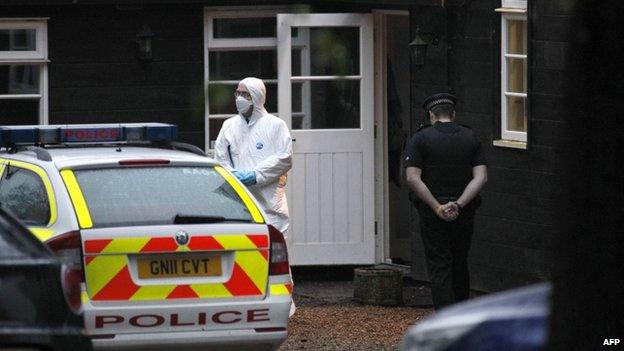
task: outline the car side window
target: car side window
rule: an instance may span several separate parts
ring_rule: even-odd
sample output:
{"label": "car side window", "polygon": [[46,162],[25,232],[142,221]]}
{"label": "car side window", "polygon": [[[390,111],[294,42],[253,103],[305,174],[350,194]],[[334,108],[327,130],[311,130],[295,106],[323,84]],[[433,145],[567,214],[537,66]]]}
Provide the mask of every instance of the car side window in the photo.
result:
{"label": "car side window", "polygon": [[51,215],[51,211],[49,201],[44,183],[38,175],[32,171],[17,167],[7,164],[6,168],[0,184],[0,202],[5,210],[9,211],[22,221],[26,226],[47,226]]}

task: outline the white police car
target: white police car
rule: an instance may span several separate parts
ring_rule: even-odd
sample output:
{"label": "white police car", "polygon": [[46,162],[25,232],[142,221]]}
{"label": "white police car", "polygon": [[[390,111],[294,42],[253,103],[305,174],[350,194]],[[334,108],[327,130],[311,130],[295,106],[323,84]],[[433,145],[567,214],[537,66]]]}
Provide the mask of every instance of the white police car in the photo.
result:
{"label": "white police car", "polygon": [[277,348],[286,338],[292,286],[285,242],[282,233],[265,223],[264,214],[248,191],[228,172],[193,146],[174,142],[178,128],[167,124],[138,124],[20,126],[0,127],[0,202],[26,224],[36,236],[77,269],[83,269],[83,279],[81,300],[87,331],[97,349],[130,349],[239,350],[247,348],[257,350]]}

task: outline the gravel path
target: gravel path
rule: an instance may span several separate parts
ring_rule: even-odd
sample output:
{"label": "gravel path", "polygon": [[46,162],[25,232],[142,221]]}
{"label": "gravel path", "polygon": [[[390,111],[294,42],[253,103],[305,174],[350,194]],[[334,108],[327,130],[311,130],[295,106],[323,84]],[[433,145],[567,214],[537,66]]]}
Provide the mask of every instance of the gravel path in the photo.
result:
{"label": "gravel path", "polygon": [[407,328],[432,312],[432,310],[412,307],[385,307],[360,305],[347,300],[334,299],[330,301],[295,294],[295,301],[297,305],[297,312],[289,322],[289,337],[279,350],[351,350],[355,351],[380,350],[397,350]]}

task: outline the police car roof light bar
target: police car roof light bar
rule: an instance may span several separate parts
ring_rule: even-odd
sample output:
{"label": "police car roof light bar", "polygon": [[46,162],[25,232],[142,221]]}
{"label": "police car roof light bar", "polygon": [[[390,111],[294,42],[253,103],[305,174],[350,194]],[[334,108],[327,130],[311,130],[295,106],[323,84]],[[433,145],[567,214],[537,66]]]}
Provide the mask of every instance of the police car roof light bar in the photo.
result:
{"label": "police car roof light bar", "polygon": [[129,123],[125,124],[85,124],[63,125],[36,125],[14,126],[0,126],[0,147],[13,147],[23,145],[43,145],[64,144],[113,143],[136,142],[171,142],[177,139],[177,126],[172,124],[158,123]]}

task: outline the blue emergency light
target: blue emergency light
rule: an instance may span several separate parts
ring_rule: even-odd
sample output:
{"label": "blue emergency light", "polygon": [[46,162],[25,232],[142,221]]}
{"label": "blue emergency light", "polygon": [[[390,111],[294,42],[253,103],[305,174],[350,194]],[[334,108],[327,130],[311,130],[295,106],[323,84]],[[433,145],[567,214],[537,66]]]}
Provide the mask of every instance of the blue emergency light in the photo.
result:
{"label": "blue emergency light", "polygon": [[172,124],[158,123],[129,123],[127,124],[85,124],[63,125],[39,125],[17,126],[0,126],[0,147],[10,147],[20,145],[67,144],[74,143],[103,143],[126,142],[165,142],[177,140],[177,126]]}

